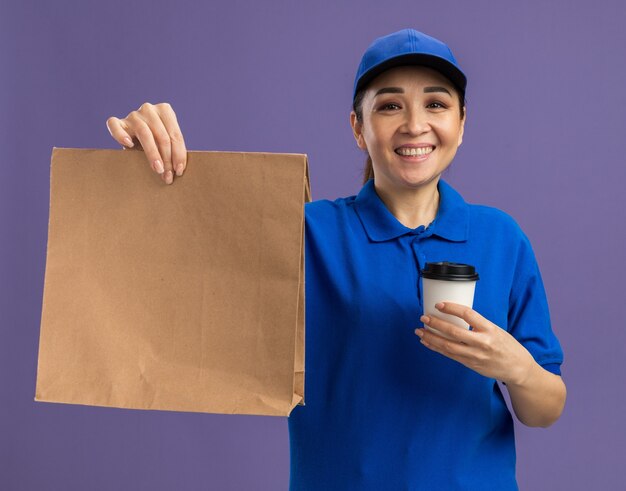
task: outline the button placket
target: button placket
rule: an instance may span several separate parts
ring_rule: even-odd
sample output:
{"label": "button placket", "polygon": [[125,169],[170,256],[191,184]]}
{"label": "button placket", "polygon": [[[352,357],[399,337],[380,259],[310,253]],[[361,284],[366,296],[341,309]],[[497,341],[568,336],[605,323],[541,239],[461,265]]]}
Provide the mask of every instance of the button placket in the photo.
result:
{"label": "button placket", "polygon": [[420,239],[419,237],[414,237],[411,242],[411,247],[418,267],[417,276],[417,283],[416,287],[417,291],[418,301],[420,307],[420,311],[423,311],[423,303],[421,281],[421,270],[425,267],[426,261],[426,256],[422,251],[419,245]]}

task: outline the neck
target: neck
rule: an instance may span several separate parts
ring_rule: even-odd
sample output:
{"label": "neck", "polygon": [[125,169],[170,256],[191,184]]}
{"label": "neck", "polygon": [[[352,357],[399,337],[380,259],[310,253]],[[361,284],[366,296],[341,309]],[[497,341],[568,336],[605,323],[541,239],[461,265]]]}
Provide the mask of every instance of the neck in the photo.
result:
{"label": "neck", "polygon": [[439,193],[437,187],[439,176],[437,178],[424,185],[417,188],[393,188],[380,180],[376,179],[374,184],[376,192],[389,210],[398,220],[402,224],[409,228],[414,229],[422,225],[426,227],[435,219],[439,205]]}

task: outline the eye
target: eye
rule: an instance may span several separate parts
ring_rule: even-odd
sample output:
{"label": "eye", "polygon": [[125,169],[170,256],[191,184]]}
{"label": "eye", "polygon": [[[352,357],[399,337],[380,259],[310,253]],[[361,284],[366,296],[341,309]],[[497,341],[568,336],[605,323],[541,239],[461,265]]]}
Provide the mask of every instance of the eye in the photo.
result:
{"label": "eye", "polygon": [[436,101],[427,105],[428,108],[440,109],[444,109],[448,107],[447,106],[441,102],[437,101]]}
{"label": "eye", "polygon": [[391,110],[396,109],[400,107],[398,104],[394,103],[385,103],[379,107],[379,110]]}

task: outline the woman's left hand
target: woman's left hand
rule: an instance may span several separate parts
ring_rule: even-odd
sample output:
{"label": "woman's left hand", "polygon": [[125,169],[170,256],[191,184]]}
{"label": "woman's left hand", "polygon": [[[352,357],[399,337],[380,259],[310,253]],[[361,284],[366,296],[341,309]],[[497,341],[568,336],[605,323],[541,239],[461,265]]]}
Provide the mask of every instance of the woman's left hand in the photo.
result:
{"label": "woman's left hand", "polygon": [[451,338],[450,340],[432,331],[425,328],[416,329],[416,333],[426,347],[456,361],[477,372],[487,377],[496,379],[508,384],[522,384],[532,367],[536,363],[530,352],[519,343],[513,336],[472,309],[466,306],[450,302],[436,304],[436,308],[444,313],[453,315],[461,318],[471,326],[472,330],[462,328],[435,316],[423,316],[419,319],[427,326],[430,326]]}

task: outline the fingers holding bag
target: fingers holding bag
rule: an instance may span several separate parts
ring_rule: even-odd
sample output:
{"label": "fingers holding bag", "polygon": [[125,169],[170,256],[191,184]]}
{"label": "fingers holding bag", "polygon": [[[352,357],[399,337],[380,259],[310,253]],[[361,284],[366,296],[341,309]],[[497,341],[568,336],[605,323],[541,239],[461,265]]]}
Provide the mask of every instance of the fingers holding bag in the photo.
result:
{"label": "fingers holding bag", "polygon": [[111,117],[106,121],[106,125],[112,137],[125,149],[130,148],[143,149],[151,167],[168,185],[173,182],[174,172],[178,176],[182,176],[187,164],[187,152],[183,136],[178,123],[175,112],[169,103],[160,103],[155,105],[145,102],[139,109],[128,114],[126,118]]}

